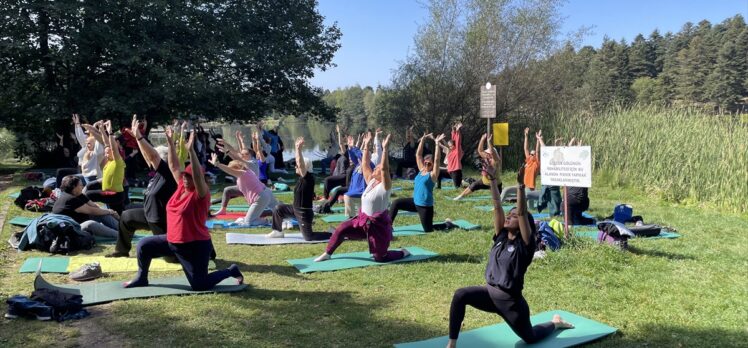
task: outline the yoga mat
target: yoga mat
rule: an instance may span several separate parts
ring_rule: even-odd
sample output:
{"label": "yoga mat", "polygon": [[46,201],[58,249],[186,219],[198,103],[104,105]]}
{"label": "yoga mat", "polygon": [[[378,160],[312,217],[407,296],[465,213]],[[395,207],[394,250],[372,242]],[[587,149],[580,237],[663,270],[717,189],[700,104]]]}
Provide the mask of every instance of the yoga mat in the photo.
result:
{"label": "yoga mat", "polygon": [[[75,271],[83,265],[99,261],[103,273],[135,272],[138,270],[137,258],[107,258],[103,256],[76,256],[66,257],[33,257],[26,259],[19,270],[19,273],[31,273],[36,272],[39,266],[39,261],[42,260],[41,273],[69,273]],[[182,266],[178,263],[168,263],[162,259],[152,259],[150,271],[154,272],[177,271],[182,271]],[[213,261],[209,261],[209,269],[215,269],[216,265]]]}
{"label": "yoga mat", "polygon": [[304,244],[325,243],[329,240],[319,240],[305,241],[301,233],[285,233],[283,238],[268,238],[263,234],[226,233],[226,244],[267,245],[298,244]]}
{"label": "yoga mat", "polygon": [[143,195],[131,194],[130,193],[129,198],[132,201],[144,201],[144,197]]}
{"label": "yoga mat", "polygon": [[10,220],[9,223],[16,226],[25,227],[29,225],[35,218],[18,216]]}
{"label": "yoga mat", "polygon": [[[488,200],[492,198],[490,195],[485,195],[481,196],[469,196],[461,198],[459,201],[479,201]],[[449,199],[453,199],[455,197],[448,197]]]}
{"label": "yoga mat", "polygon": [[[566,311],[559,310],[544,312],[531,316],[532,325],[550,321],[554,314],[559,314],[565,320],[573,324],[576,328],[564,330],[556,330],[548,337],[541,341],[531,345],[524,343],[511,329],[506,323],[498,324],[462,332],[457,342],[459,347],[522,347],[545,348],[570,347],[593,341],[616,332],[616,328],[604,324]],[[395,344],[395,348],[412,348],[445,347],[448,341],[448,335],[435,338],[407,343]]]}
{"label": "yoga mat", "polygon": [[[104,237],[100,236],[94,236],[95,239],[97,244],[116,244],[117,240],[117,238]],[[134,246],[137,242],[143,238],[150,236],[151,235],[135,234],[131,240],[131,242]]]}
{"label": "yoga mat", "polygon": [[10,193],[6,196],[10,198],[16,199],[20,196],[20,192],[16,192],[12,193]]}
{"label": "yoga mat", "polygon": [[[394,233],[409,232],[407,231],[419,232],[423,232],[423,228],[420,223],[416,224],[404,226],[398,226],[393,228],[393,235],[397,235]],[[461,229],[468,230],[472,230],[477,229],[481,226],[469,222],[465,220],[456,220],[451,222],[457,226]],[[440,221],[436,223],[441,223]]]}
{"label": "yoga mat", "polygon": [[[249,205],[245,204],[231,204],[227,206],[227,211],[232,212],[237,212],[242,211],[246,212],[249,208]],[[218,211],[221,207],[220,204],[216,204],[218,205],[211,205],[210,210]]]}
{"label": "yoga mat", "polygon": [[[486,211],[489,212],[493,211],[494,207],[493,205],[482,205],[480,206],[475,206],[474,208],[482,211]],[[502,205],[504,212],[507,212],[516,206],[510,205]]]}
{"label": "yoga mat", "polygon": [[122,285],[122,281],[80,284],[74,284],[54,285],[48,282],[38,273],[34,282],[34,289],[51,289],[70,294],[82,295],[84,306],[92,305],[121,300],[135,298],[145,298],[172,295],[183,295],[241,291],[249,287],[246,284],[236,285],[236,279],[230,277],[215,286],[213,289],[205,291],[195,291],[191,289],[189,283],[185,277],[155,278],[149,279],[149,286],[126,289]]}
{"label": "yoga mat", "polygon": [[206,223],[206,227],[210,229],[219,228],[227,229],[250,228],[265,228],[273,226],[269,223],[265,224],[249,225],[243,225],[237,224],[233,221],[219,220],[207,220]]}
{"label": "yoga mat", "polygon": [[[680,233],[673,232],[661,231],[659,235],[650,237],[639,236],[634,239],[673,239],[681,237]],[[586,231],[574,232],[575,236],[588,238],[597,239],[598,235],[598,230],[592,231]]]}
{"label": "yoga mat", "polygon": [[[453,186],[445,186],[441,188],[440,189],[441,190],[453,190],[457,189]],[[438,190],[439,190],[438,188],[434,188]]]}
{"label": "yoga mat", "polygon": [[[323,221],[328,223],[341,222],[348,220],[348,217],[344,214],[336,214],[332,215],[328,215],[320,219]],[[416,214],[415,212],[405,211],[398,211],[398,215],[407,216],[417,215]],[[343,207],[339,207],[337,208],[343,209]],[[336,208],[331,209],[334,211],[335,209]]]}
{"label": "yoga mat", "polygon": [[394,261],[381,263],[375,262],[371,255],[368,251],[342,254],[333,254],[330,260],[319,262],[313,262],[317,256],[303,259],[290,259],[286,261],[303,273],[330,271],[371,266],[379,266],[398,263],[425,260],[439,255],[428,250],[417,247],[410,246],[405,248],[411,253],[408,257]]}

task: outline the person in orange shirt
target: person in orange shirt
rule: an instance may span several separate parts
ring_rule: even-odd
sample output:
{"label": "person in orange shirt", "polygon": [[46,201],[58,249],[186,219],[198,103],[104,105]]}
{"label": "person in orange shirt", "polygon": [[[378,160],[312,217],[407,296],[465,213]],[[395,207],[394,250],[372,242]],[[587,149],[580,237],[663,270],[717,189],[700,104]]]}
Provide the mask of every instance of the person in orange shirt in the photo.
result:
{"label": "person in orange shirt", "polygon": [[535,180],[540,168],[539,152],[542,139],[542,129],[536,133],[536,144],[534,150],[529,150],[528,139],[529,128],[525,128],[524,133],[524,144],[525,162],[524,185],[531,191],[535,191]]}

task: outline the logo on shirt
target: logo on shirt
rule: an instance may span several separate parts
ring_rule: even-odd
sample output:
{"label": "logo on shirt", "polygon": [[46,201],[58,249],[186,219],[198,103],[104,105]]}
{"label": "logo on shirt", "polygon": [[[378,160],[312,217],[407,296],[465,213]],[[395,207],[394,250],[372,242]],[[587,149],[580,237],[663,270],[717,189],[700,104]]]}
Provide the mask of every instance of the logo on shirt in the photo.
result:
{"label": "logo on shirt", "polygon": [[514,245],[510,245],[507,249],[510,253],[514,251],[515,249]]}

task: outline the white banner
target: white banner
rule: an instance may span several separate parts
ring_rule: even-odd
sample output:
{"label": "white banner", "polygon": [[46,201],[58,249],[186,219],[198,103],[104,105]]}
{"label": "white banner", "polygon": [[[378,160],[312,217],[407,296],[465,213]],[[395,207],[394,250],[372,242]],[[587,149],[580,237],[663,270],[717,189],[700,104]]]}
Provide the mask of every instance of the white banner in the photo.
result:
{"label": "white banner", "polygon": [[555,147],[550,146],[541,147],[540,159],[541,169],[541,179],[542,185],[550,186],[591,187],[592,183],[591,150],[590,146]]}

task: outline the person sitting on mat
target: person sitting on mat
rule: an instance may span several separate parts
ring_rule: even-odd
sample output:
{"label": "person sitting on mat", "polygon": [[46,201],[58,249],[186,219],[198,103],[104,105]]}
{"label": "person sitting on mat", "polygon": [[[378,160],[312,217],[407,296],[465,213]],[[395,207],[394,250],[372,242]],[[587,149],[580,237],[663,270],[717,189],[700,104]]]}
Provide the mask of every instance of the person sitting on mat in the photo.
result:
{"label": "person sitting on mat", "polygon": [[79,175],[68,175],[62,179],[60,189],[62,192],[55,202],[52,209],[52,213],[64,215],[68,216],[80,224],[81,230],[90,233],[91,235],[112,238],[116,238],[118,233],[117,230],[119,216],[117,212],[111,209],[103,209],[91,201],[83,192],[84,187],[82,179]]}
{"label": "person sitting on mat", "polygon": [[86,195],[93,201],[105,203],[120,214],[123,212],[127,195],[124,188],[125,172],[126,165],[121,152],[119,143],[111,132],[112,126],[110,119],[99,126],[99,131],[104,142],[105,148],[106,163],[103,168],[103,173],[102,180],[88,183],[85,190]]}
{"label": "person sitting on mat", "polygon": [[[455,348],[467,305],[469,305],[482,311],[499,314],[519,337],[528,344],[537,342],[550,335],[554,330],[574,328],[571,324],[565,321],[558,315],[554,315],[552,321],[531,326],[529,306],[522,295],[525,272],[532,261],[536,245],[536,235],[535,224],[527,210],[524,187],[524,165],[522,165],[516,178],[520,188],[517,192],[517,205],[505,216],[501,203],[495,175],[489,176],[494,208],[493,213],[495,232],[485,275],[486,285],[461,288],[455,291],[450,308],[448,348]],[[484,170],[489,173],[497,173],[490,163],[486,163]]]}
{"label": "person sitting on mat", "polygon": [[[461,144],[461,134],[460,130],[463,123],[459,122],[453,126],[451,132],[451,140],[447,141],[447,145],[443,145],[440,141],[437,146],[442,148],[447,166],[446,170],[449,176],[452,180],[455,188],[461,188],[462,184],[462,162],[463,152]],[[441,189],[441,180],[437,180],[437,188]]]}
{"label": "person sitting on mat", "polygon": [[[433,224],[434,208],[434,204],[433,191],[435,184],[439,179],[439,169],[438,165],[441,155],[441,148],[437,145],[433,159],[431,155],[423,156],[423,150],[424,142],[427,138],[434,139],[432,134],[424,134],[420,139],[416,154],[416,160],[419,171],[414,180],[414,192],[412,198],[400,198],[395,200],[390,207],[389,211],[393,224],[399,210],[404,210],[412,212],[417,212],[424,232],[431,232],[434,230],[446,230],[455,226],[447,218],[445,223]],[[443,133],[434,140],[437,144],[445,137]]]}
{"label": "person sitting on mat", "polygon": [[273,209],[278,203],[271,190],[262,183],[252,170],[246,168],[245,164],[241,161],[233,160],[228,165],[224,165],[219,162],[216,155],[212,154],[210,163],[228,174],[237,178],[237,185],[249,206],[244,218],[237,219],[236,223],[242,225],[263,225],[267,224],[267,220],[262,217],[265,209]]}
{"label": "person sitting on mat", "polygon": [[[342,243],[344,239],[359,240],[368,239],[369,250],[376,262],[385,262],[397,260],[411,255],[405,248],[398,251],[388,251],[389,245],[393,237],[392,232],[392,223],[387,209],[392,185],[389,169],[389,163],[388,156],[383,156],[381,164],[372,170],[369,166],[362,166],[367,185],[361,199],[361,212],[354,218],[344,222],[336,228],[327,245],[325,252],[314,260],[318,262],[329,260],[334,252]],[[364,138],[363,146],[363,163],[370,163],[369,143],[372,134],[368,133]],[[384,154],[388,153],[390,135],[387,135],[382,144]]]}
{"label": "person sitting on mat", "polygon": [[144,238],[137,245],[138,273],[134,279],[122,285],[127,288],[148,286],[148,274],[151,261],[154,257],[176,256],[192,289],[196,291],[202,291],[211,289],[226,278],[234,277],[240,285],[244,279],[237,265],[233,264],[226,269],[208,273],[208,267],[213,247],[210,234],[205,224],[208,217],[208,207],[210,203],[210,191],[193,145],[195,140],[195,130],[190,131],[187,147],[191,164],[183,170],[178,160],[173,139],[173,130],[168,126],[165,133],[169,151],[168,162],[172,176],[178,183],[177,189],[168,202],[166,209],[167,213],[167,231],[165,235],[156,235]]}
{"label": "person sitting on mat", "polygon": [[[490,182],[489,177],[494,177],[498,182],[499,191],[502,187],[501,180],[499,174],[501,172],[502,160],[498,153],[491,143],[491,135],[483,134],[478,145],[477,152],[481,159],[481,163],[489,163],[491,168],[495,168],[495,172],[490,173],[485,171],[486,166],[484,165],[481,171],[481,179],[476,181],[471,184],[459,195],[452,200],[457,201],[478,190],[486,189],[490,189]],[[483,148],[485,143],[485,150]]]}
{"label": "person sitting on mat", "polygon": [[120,220],[118,237],[114,252],[105,256],[110,257],[129,257],[129,253],[133,236],[136,230],[143,229],[149,230],[155,235],[163,235],[167,232],[166,205],[177,188],[177,183],[173,177],[167,163],[168,159],[168,148],[164,146],[154,148],[140,132],[140,122],[134,114],[130,131],[138,146],[149,168],[155,173],[149,182],[144,192],[144,208],[125,209]]}
{"label": "person sitting on mat", "polygon": [[312,228],[314,215],[312,204],[314,197],[315,178],[312,172],[312,161],[307,158],[302,158],[302,148],[304,144],[304,137],[296,138],[295,147],[296,173],[299,177],[296,185],[294,188],[294,194],[293,205],[283,204],[277,205],[273,210],[273,214],[272,231],[266,236],[269,238],[283,238],[282,225],[284,219],[288,217],[295,217],[298,223],[304,239],[308,241],[313,240],[326,240],[330,238],[331,233],[323,232],[313,232]]}

